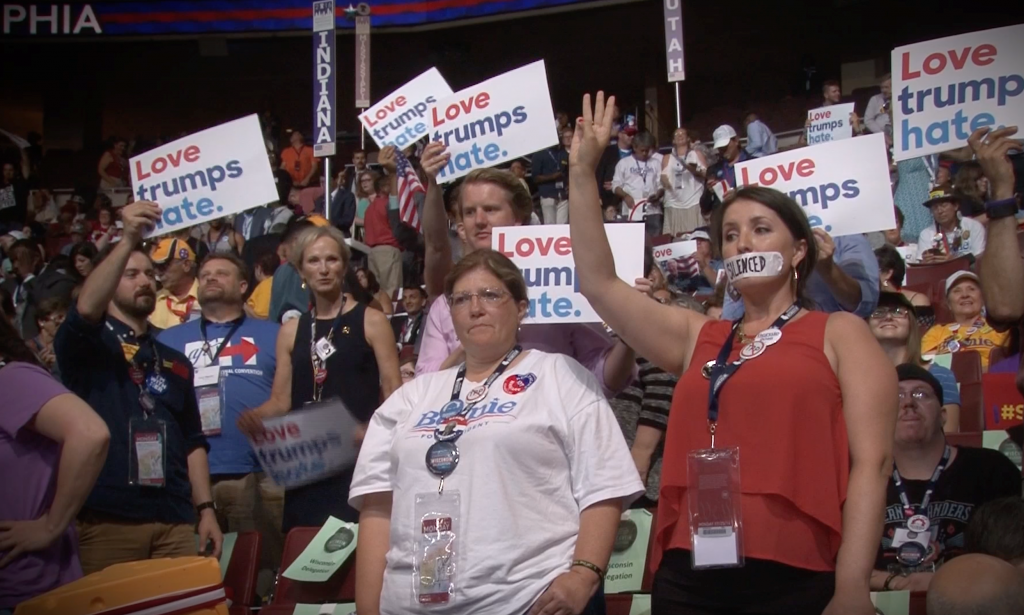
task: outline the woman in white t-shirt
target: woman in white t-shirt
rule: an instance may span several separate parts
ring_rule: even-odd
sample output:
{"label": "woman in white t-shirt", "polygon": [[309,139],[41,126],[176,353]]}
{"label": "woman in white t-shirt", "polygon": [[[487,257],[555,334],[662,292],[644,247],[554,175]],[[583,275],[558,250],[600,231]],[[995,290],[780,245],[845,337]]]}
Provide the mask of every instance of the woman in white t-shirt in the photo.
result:
{"label": "woman in white t-shirt", "polygon": [[356,604],[359,613],[419,613],[429,604],[434,613],[591,613],[603,596],[600,590],[623,507],[644,491],[619,428],[594,376],[570,357],[533,350],[522,351],[516,343],[517,331],[528,309],[526,286],[520,270],[504,256],[491,250],[477,250],[457,263],[447,278],[445,292],[467,360],[463,366],[421,376],[400,388],[375,412],[363,443],[350,491],[350,504],[361,511]]}
{"label": "woman in white t-shirt", "polygon": [[664,233],[674,236],[691,232],[698,227],[704,225],[699,206],[704,190],[704,174],[707,168],[707,161],[698,150],[692,148],[686,128],[678,128],[673,135],[673,152],[663,157],[661,176],[661,182],[665,190],[664,206],[665,210]]}

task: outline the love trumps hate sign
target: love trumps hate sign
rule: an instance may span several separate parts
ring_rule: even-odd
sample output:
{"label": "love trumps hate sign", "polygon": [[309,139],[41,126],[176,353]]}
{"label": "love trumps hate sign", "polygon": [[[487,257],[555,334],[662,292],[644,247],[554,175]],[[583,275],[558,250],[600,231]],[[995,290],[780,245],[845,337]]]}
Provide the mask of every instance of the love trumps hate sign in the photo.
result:
{"label": "love trumps hate sign", "polygon": [[162,235],[276,201],[278,196],[257,115],[254,114],[201,131],[136,156],[129,161],[132,183],[136,199],[157,202],[163,210],[162,217],[149,235]]}

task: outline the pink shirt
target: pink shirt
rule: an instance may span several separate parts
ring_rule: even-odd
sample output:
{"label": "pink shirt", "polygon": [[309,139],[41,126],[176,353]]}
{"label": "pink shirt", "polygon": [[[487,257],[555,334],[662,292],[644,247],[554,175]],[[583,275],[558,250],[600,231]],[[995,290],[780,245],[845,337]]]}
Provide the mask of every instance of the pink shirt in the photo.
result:
{"label": "pink shirt", "polygon": [[[519,334],[519,341],[524,349],[535,349],[550,353],[560,353],[572,357],[593,373],[601,384],[607,397],[612,397],[618,392],[609,390],[605,383],[604,368],[606,358],[615,341],[598,324],[529,324],[522,327]],[[442,295],[436,299],[430,307],[425,327],[421,337],[421,344],[416,366],[416,376],[439,371],[441,365],[460,344],[453,325],[449,305]]]}

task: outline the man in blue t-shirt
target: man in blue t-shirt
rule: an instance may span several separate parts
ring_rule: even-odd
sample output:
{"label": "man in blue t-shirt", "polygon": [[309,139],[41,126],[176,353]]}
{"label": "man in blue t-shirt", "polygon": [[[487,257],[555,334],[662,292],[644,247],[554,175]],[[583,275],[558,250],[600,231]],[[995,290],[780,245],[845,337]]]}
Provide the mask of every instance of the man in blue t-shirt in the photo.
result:
{"label": "man in blue t-shirt", "polygon": [[217,517],[224,532],[261,531],[264,542],[264,568],[271,568],[279,561],[282,542],[280,531],[283,508],[283,490],[276,487],[263,473],[247,438],[237,429],[236,422],[241,413],[264,403],[270,397],[276,366],[276,341],[279,325],[269,321],[246,317],[243,306],[248,276],[244,262],[233,253],[216,253],[209,256],[199,269],[198,292],[203,318],[166,329],[158,336],[159,341],[183,353],[191,361],[194,371],[194,382],[203,431],[210,446],[209,460],[213,499],[216,505]]}

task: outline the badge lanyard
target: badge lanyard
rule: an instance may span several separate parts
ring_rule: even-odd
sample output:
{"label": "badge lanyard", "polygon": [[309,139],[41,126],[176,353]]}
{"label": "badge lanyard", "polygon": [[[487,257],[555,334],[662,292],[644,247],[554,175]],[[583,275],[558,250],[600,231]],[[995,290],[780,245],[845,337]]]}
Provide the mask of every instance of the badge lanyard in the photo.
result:
{"label": "badge lanyard", "polygon": [[474,388],[467,397],[467,404],[456,413],[446,417],[443,412],[459,399],[466,373],[466,363],[462,364],[457,373],[449,403],[442,409],[440,419],[444,421],[444,429],[438,428],[434,430],[435,443],[428,448],[426,455],[426,464],[428,471],[440,478],[438,493],[442,493],[445,477],[451,474],[459,463],[459,451],[456,441],[462,434],[463,430],[455,431],[457,425],[465,426],[466,418],[479,401],[485,398],[488,390],[522,351],[522,347],[517,345],[507,353],[501,362],[481,386]]}
{"label": "badge lanyard", "polygon": [[641,177],[644,186],[646,186],[646,178],[649,174],[651,170],[649,167],[647,160],[646,162],[645,160],[643,169],[641,169],[640,165],[638,160],[636,160],[636,171]]}
{"label": "badge lanyard", "polygon": [[171,312],[179,318],[182,324],[186,323],[196,300],[194,297],[189,296],[185,303],[185,309],[182,311],[174,310],[172,297],[168,296],[166,299],[166,305],[169,311]]}
{"label": "badge lanyard", "polygon": [[[139,363],[137,351],[129,361],[129,375],[131,379],[139,388],[139,400],[147,419],[155,408],[155,400],[152,395],[161,395],[167,390],[167,379],[161,375],[161,361],[155,340],[150,335],[149,340],[150,349],[153,356],[153,372],[147,377],[144,366]],[[106,326],[117,338],[122,347],[129,345],[123,334],[118,334],[108,320]]]}
{"label": "badge lanyard", "polygon": [[[343,316],[347,298],[343,295],[341,305],[328,333],[320,340],[316,340],[316,325],[317,321],[315,306],[311,310],[311,345],[310,349],[314,383],[314,392],[313,401],[318,403],[321,399],[322,389],[327,376],[327,359],[335,351],[332,342],[334,334],[338,327]],[[322,358],[317,350],[319,343],[326,349]]]}
{"label": "badge lanyard", "polygon": [[906,516],[910,519],[923,514],[927,519],[927,509],[939,478],[947,466],[952,452],[951,448],[947,443],[942,457],[934,470],[928,483],[920,505],[916,507],[910,503],[906,488],[897,468],[894,464],[892,477]]}
{"label": "badge lanyard", "polygon": [[211,345],[208,340],[207,331],[207,327],[208,321],[204,318],[200,320],[200,330],[203,341],[201,352],[209,358],[209,365],[216,365],[219,357],[224,349],[229,343],[231,339],[245,321],[246,317],[244,313],[240,318],[235,320],[231,327],[214,354],[211,354]]}
{"label": "badge lanyard", "polygon": [[708,399],[708,424],[711,435],[711,448],[714,448],[715,433],[719,412],[719,396],[726,381],[748,360],[756,358],[765,351],[768,346],[772,345],[781,339],[781,328],[791,320],[800,310],[799,304],[794,303],[767,329],[758,334],[754,340],[742,348],[739,360],[729,363],[728,359],[737,332],[742,325],[742,319],[735,322],[725,343],[715,361],[704,366],[705,373],[711,381],[711,389]]}

